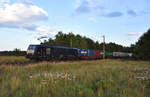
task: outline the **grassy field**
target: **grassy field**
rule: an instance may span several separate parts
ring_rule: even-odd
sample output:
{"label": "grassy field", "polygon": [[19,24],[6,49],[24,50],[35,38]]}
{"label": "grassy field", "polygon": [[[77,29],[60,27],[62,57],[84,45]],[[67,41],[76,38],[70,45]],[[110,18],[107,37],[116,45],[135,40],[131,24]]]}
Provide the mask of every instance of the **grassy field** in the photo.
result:
{"label": "grassy field", "polygon": [[53,63],[43,62],[37,64],[33,64],[25,66],[7,66],[1,65],[0,68],[0,97],[150,97],[150,62],[140,61],[113,60],[95,60],[93,61],[68,62]]}
{"label": "grassy field", "polygon": [[23,56],[0,56],[0,64],[11,63],[23,62],[27,62],[29,60]]}

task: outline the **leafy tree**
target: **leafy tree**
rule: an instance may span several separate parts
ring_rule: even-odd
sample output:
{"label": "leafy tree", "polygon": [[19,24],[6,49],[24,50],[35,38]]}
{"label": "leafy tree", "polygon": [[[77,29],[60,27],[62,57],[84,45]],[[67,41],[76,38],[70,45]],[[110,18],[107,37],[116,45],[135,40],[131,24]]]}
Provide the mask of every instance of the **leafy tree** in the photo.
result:
{"label": "leafy tree", "polygon": [[81,46],[81,42],[80,42],[82,38],[81,36],[77,34],[74,38],[73,41],[73,47],[76,48],[80,48]]}
{"label": "leafy tree", "polygon": [[98,50],[100,49],[100,45],[98,41],[96,41],[95,45],[95,49]]}
{"label": "leafy tree", "polygon": [[89,38],[86,38],[87,46],[88,49],[95,49],[95,44],[93,40]]}
{"label": "leafy tree", "polygon": [[[105,46],[105,50],[108,51],[112,52],[117,51],[115,52],[120,52],[124,51],[125,46],[124,48],[122,45],[120,45],[110,42],[111,43],[106,43]],[[101,43],[100,46],[100,50],[103,50],[103,43]]]}
{"label": "leafy tree", "polygon": [[88,49],[87,44],[86,37],[83,37],[80,42],[80,48]]}
{"label": "leafy tree", "polygon": [[19,55],[21,52],[21,50],[16,48],[13,50],[14,55],[19,56]]}
{"label": "leafy tree", "polygon": [[139,59],[150,60],[150,28],[146,33],[142,35],[136,44],[134,50],[135,57]]}

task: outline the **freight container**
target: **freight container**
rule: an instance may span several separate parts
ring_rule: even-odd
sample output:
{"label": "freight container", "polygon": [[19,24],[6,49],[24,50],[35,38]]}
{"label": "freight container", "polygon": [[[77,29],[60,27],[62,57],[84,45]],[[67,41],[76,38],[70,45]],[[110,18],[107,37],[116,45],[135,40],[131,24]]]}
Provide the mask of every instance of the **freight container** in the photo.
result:
{"label": "freight container", "polygon": [[99,57],[100,55],[100,50],[94,50],[94,56]]}
{"label": "freight container", "polygon": [[[108,57],[106,56],[111,56],[112,57],[113,56],[113,52],[111,52],[105,51],[105,56]],[[103,56],[104,54],[104,52],[102,51],[100,51],[100,56]]]}
{"label": "freight container", "polygon": [[128,57],[128,53],[120,52],[120,57]]}
{"label": "freight container", "polygon": [[78,55],[81,56],[88,56],[88,50],[86,49],[78,49]]}
{"label": "freight container", "polygon": [[88,56],[94,56],[94,50],[89,50],[88,52]]}
{"label": "freight container", "polygon": [[132,53],[128,53],[128,57],[132,57],[134,55]]}
{"label": "freight container", "polygon": [[113,57],[120,57],[120,52],[113,52]]}
{"label": "freight container", "polygon": [[106,51],[105,54],[106,58],[107,57],[113,56],[113,52],[110,52]]}

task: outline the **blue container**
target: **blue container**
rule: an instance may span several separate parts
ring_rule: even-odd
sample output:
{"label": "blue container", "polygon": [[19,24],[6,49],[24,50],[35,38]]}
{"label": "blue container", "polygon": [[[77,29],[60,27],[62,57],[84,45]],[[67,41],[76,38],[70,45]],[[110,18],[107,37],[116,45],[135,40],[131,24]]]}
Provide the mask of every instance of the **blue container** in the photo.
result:
{"label": "blue container", "polygon": [[81,56],[88,56],[88,50],[86,49],[79,49],[78,51],[78,55]]}
{"label": "blue container", "polygon": [[88,55],[89,56],[94,56],[94,50],[89,50]]}

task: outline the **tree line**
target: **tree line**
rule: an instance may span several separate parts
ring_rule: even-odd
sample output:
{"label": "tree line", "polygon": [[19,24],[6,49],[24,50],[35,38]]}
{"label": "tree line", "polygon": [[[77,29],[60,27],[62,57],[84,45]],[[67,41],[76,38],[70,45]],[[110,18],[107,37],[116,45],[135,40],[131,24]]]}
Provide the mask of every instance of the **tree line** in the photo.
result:
{"label": "tree line", "polygon": [[[76,35],[71,32],[67,34],[66,34],[62,32],[58,32],[58,34],[57,34],[55,39],[50,38],[47,40],[43,40],[45,41],[40,44],[44,44],[58,46],[64,46],[76,48],[88,49],[103,50],[103,43],[99,43],[98,41],[94,41],[91,39],[87,37],[79,35],[79,34]],[[130,47],[125,47],[121,45],[119,45],[115,43],[109,42],[111,43],[105,43],[106,47],[106,51],[111,51],[111,52],[115,51],[126,52],[131,52],[131,51]]]}
{"label": "tree line", "polygon": [[[99,43],[97,40],[96,42],[89,38],[84,36],[82,36],[78,34],[76,35],[71,32],[67,34],[61,32],[57,32],[59,33],[57,34],[55,39],[50,38],[41,43],[42,44],[52,45],[59,46],[66,46],[75,48],[92,49],[101,50],[102,52],[103,48],[103,43]],[[114,43],[110,42],[111,43],[106,43],[105,46],[106,48],[105,49],[106,51],[115,52],[113,51],[118,52],[126,52],[133,53],[133,57],[136,59],[146,60],[150,60],[150,28],[148,31],[143,34],[135,44],[131,44],[131,46],[127,47]]]}
{"label": "tree line", "polygon": [[148,31],[144,33],[134,45],[131,45],[131,48],[133,48],[134,57],[137,59],[146,60],[150,60],[150,28]]}
{"label": "tree line", "polygon": [[22,51],[19,49],[16,48],[12,51],[0,51],[0,56],[25,56],[26,55],[26,51]]}

